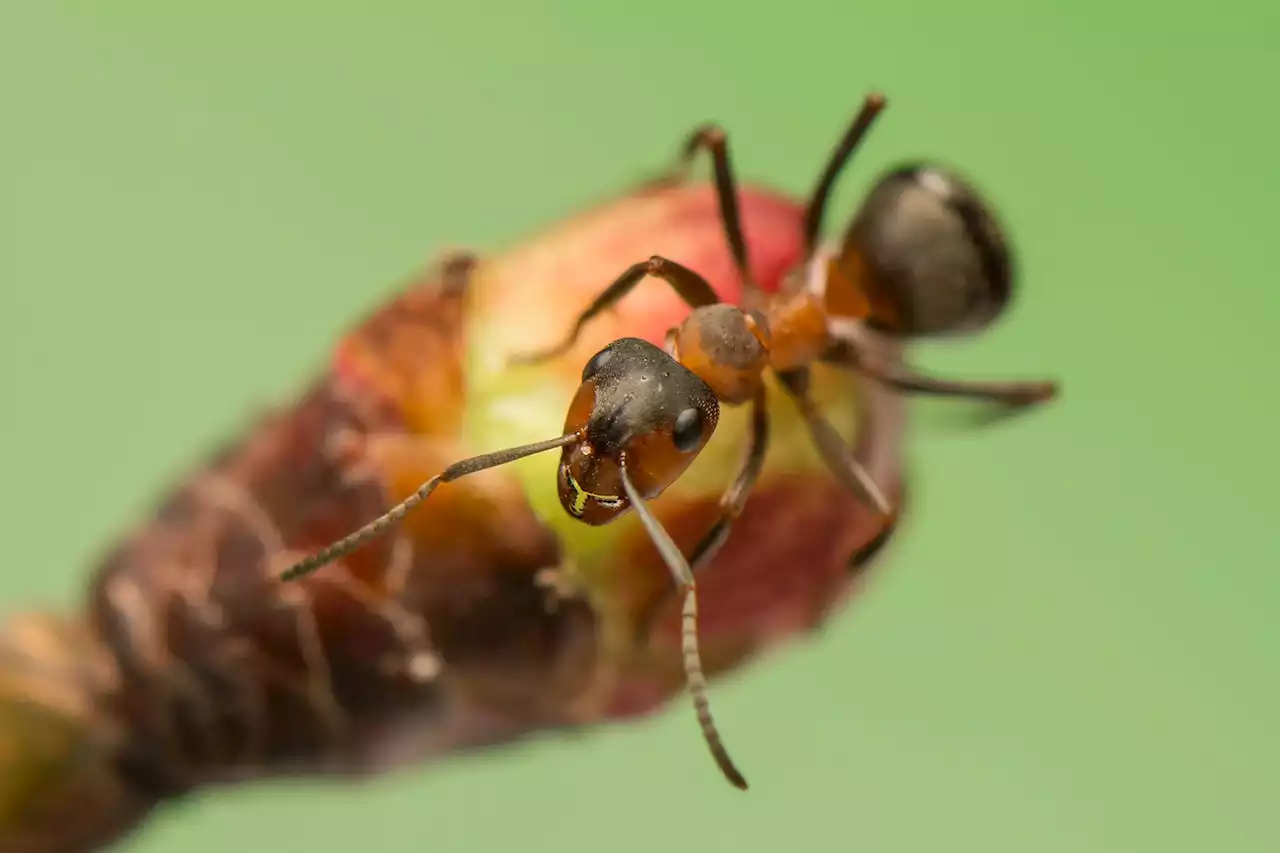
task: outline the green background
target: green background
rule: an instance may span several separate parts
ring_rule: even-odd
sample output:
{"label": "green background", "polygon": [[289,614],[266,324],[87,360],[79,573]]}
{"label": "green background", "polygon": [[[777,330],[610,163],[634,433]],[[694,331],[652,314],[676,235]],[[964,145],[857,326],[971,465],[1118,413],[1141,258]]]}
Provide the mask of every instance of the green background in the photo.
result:
{"label": "green background", "polygon": [[1267,2],[1202,5],[1100,2],[732,3],[342,3],[3,0],[0,7],[0,514],[5,520],[0,608],[69,605],[81,592],[88,564],[182,469],[259,407],[298,388],[342,329],[448,243],[496,249],[663,166],[686,129],[708,119],[728,126],[742,174],[802,193],[863,93],[878,86],[893,103],[836,199],[842,219],[880,166],[922,154],[958,164],[994,197],[1020,249],[1024,288],[1013,313],[985,339],[920,349],[923,364],[960,375],[1060,376],[1067,395],[1051,408],[987,429],[970,429],[938,403],[917,404],[910,449],[917,485],[915,515],[875,586],[829,630],[716,689],[717,712],[755,784],[745,799],[712,774],[683,710],[581,739],[552,740],[349,788],[293,783],[218,793],[161,816],[129,851],[313,850],[760,851],[1274,851],[1280,848],[1280,646],[1274,443],[1280,435],[1275,386],[1277,151],[1280,12]]}

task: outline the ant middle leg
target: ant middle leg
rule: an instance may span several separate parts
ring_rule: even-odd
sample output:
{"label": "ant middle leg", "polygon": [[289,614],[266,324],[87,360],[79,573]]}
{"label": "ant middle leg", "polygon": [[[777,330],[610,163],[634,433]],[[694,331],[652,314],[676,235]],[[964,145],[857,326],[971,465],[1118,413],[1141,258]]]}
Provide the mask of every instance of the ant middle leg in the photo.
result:
{"label": "ant middle leg", "polygon": [[708,281],[698,273],[672,260],[656,255],[645,261],[632,265],[613,282],[577,317],[571,331],[559,342],[545,349],[514,355],[511,361],[516,364],[534,364],[566,354],[574,346],[586,325],[595,317],[614,306],[648,275],[664,280],[691,309],[720,303],[719,297]]}
{"label": "ant middle leg", "polygon": [[826,465],[845,488],[871,505],[892,524],[896,523],[898,511],[830,422],[822,413],[810,392],[810,372],[806,367],[798,370],[778,373],[780,381],[796,404],[805,421],[815,446]]}

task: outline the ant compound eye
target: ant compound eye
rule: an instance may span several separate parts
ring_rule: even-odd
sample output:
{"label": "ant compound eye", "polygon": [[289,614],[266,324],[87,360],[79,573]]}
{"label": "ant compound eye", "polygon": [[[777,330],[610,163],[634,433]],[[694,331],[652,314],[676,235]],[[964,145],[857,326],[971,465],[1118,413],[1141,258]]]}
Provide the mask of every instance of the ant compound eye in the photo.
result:
{"label": "ant compound eye", "polygon": [[686,453],[696,449],[702,437],[703,420],[702,413],[698,408],[689,408],[682,411],[675,421],[672,432],[673,442],[677,450]]}
{"label": "ant compound eye", "polygon": [[584,382],[594,377],[603,367],[611,361],[614,355],[612,347],[607,347],[596,354],[587,362],[582,372],[581,381]]}

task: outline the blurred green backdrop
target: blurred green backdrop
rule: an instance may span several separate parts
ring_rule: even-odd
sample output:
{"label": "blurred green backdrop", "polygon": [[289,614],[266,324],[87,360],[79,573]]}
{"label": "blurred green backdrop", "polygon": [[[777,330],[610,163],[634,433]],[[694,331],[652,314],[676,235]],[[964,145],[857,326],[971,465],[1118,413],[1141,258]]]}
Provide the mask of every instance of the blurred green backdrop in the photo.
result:
{"label": "blurred green backdrop", "polygon": [[935,404],[917,406],[911,449],[917,484],[915,515],[877,583],[832,629],[719,687],[717,711],[756,784],[746,799],[714,778],[682,708],[649,723],[496,753],[354,788],[275,784],[208,796],[160,817],[130,851],[312,850],[751,851],[1274,851],[1280,848],[1280,646],[1274,443],[1280,431],[1268,336],[1280,319],[1274,260],[1279,12],[1266,2],[1201,5],[991,0],[858,3],[472,4],[5,0],[0,6],[0,462],[5,540],[0,609],[72,604],[91,559],[187,464],[256,408],[298,387],[341,331],[447,243],[494,249],[664,166],[685,130],[704,119],[728,126],[743,176],[803,192],[865,90],[882,87],[893,103],[837,197],[843,217],[879,167],[908,156],[938,156],[961,167],[995,198],[1019,245],[1025,288],[1015,311],[985,340],[922,349],[922,362],[958,375],[1059,375],[1067,396],[1050,409],[988,429],[962,429]]}

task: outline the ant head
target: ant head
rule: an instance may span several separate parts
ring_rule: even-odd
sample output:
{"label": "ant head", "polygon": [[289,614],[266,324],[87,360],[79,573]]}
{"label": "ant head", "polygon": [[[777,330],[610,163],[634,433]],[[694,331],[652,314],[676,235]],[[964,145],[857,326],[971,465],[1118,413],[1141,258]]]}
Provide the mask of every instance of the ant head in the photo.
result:
{"label": "ant head", "polygon": [[757,311],[745,312],[734,306],[723,303],[697,308],[674,331],[672,338],[673,356],[706,383],[720,400],[730,405],[738,405],[751,399],[759,385],[769,360],[769,329],[764,316]]}
{"label": "ant head", "polygon": [[840,270],[856,282],[869,301],[868,325],[880,331],[903,336],[933,336],[973,331],[989,325],[1006,307],[1012,290],[1012,259],[1003,231],[989,207],[971,185],[954,173],[932,165],[913,164],[889,172],[875,185],[846,233],[838,262]]}
{"label": "ant head", "polygon": [[580,440],[564,448],[557,476],[560,501],[570,515],[590,525],[604,525],[628,510],[630,504],[622,483],[621,469],[624,464],[630,479],[643,498],[657,497],[684,472],[712,436],[719,418],[718,399],[705,382],[658,347],[638,338],[623,338],[613,342],[592,357],[583,370],[581,384],[569,408],[563,432],[579,434]]}

